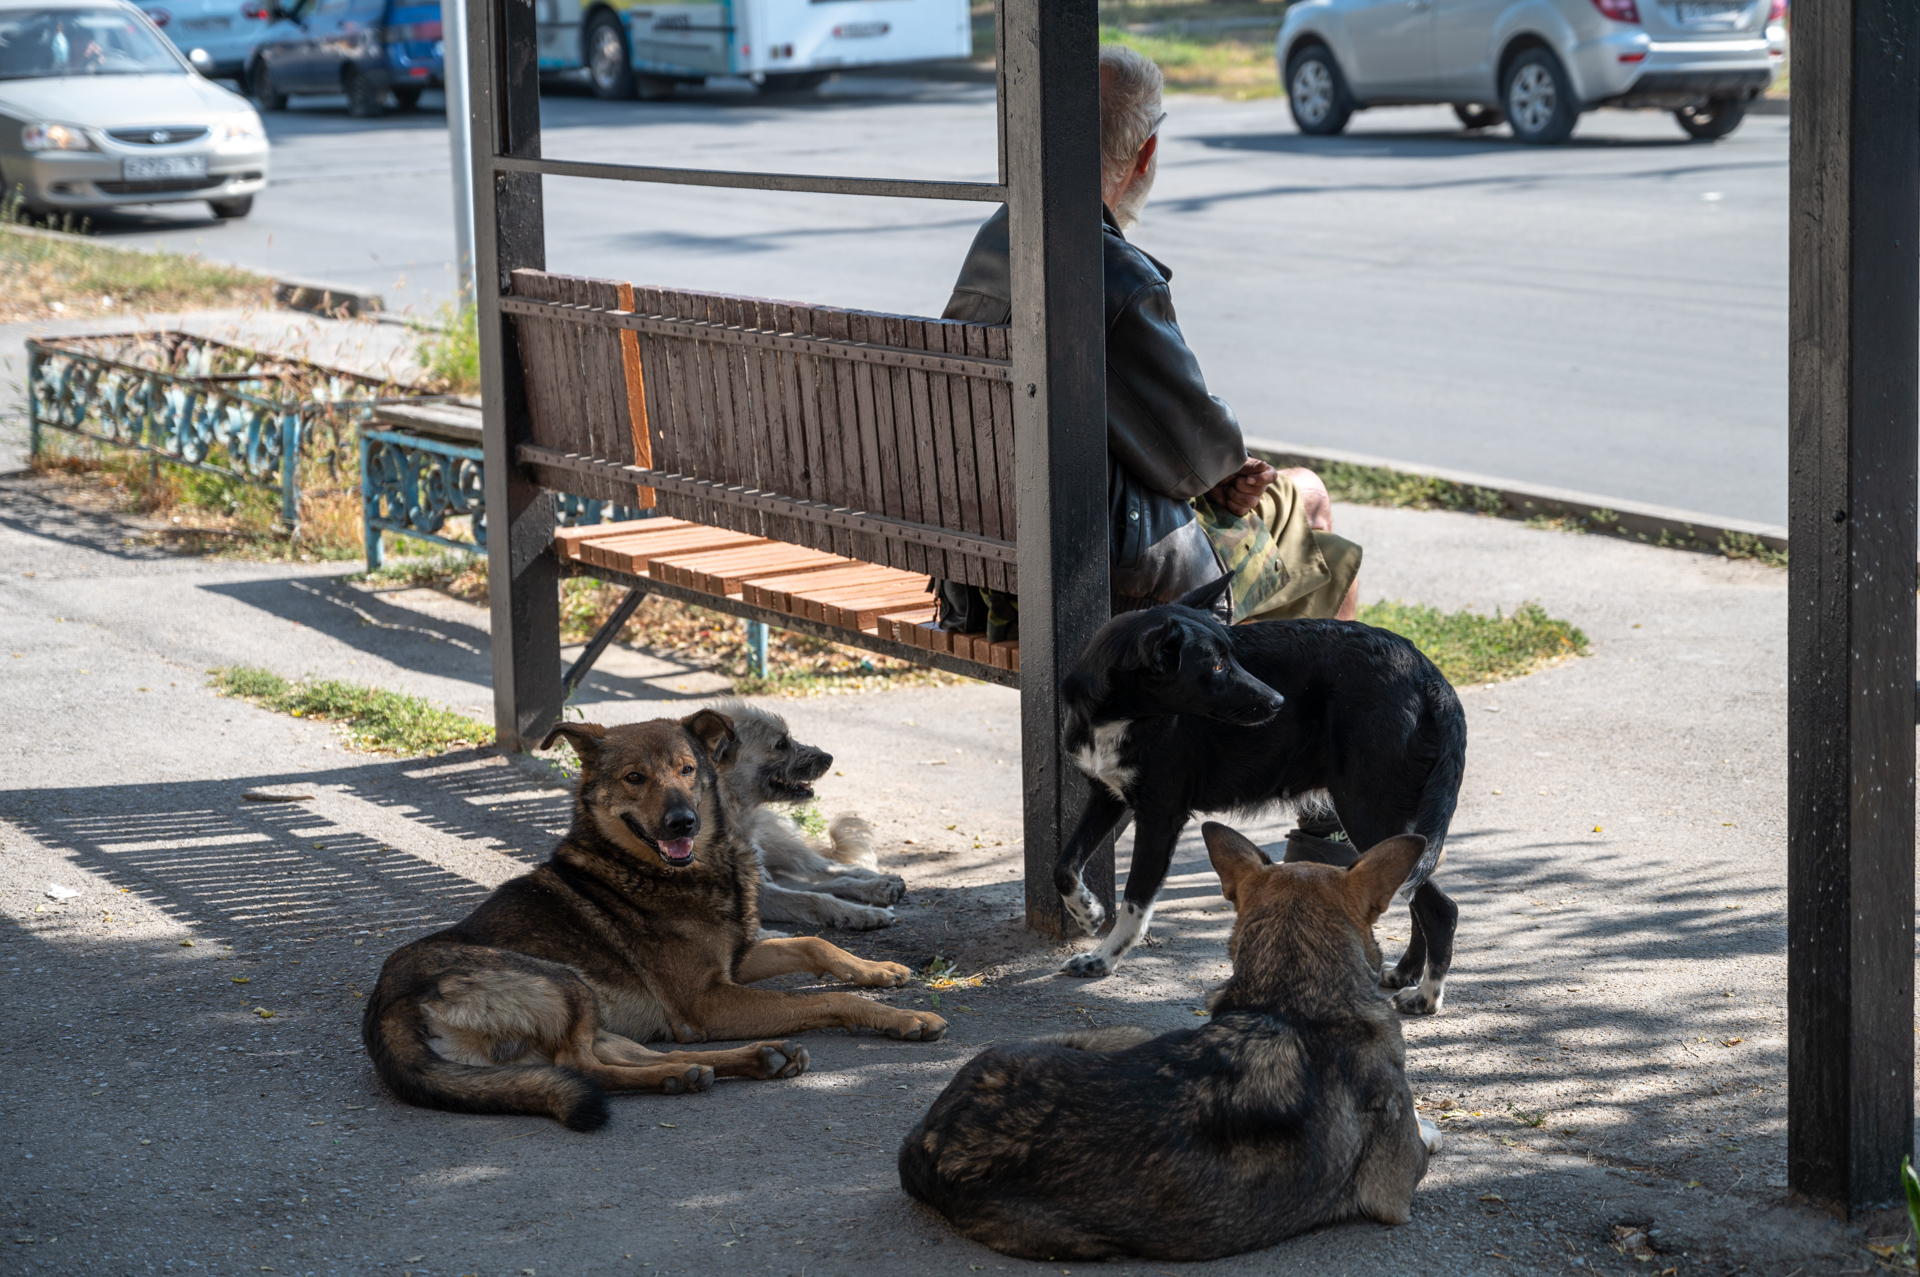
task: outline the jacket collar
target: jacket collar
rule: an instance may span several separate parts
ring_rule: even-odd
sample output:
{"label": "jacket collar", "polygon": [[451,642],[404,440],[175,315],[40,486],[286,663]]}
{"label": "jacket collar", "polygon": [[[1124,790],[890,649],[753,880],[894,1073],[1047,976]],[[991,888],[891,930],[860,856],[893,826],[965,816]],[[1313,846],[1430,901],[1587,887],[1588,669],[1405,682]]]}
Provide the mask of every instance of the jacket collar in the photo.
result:
{"label": "jacket collar", "polygon": [[1130,248],[1148,261],[1158,273],[1163,281],[1170,282],[1172,273],[1171,269],[1157,259],[1127,241],[1112,212],[1103,202],[1102,207],[1102,220],[1104,233],[1111,235],[1122,243],[1127,243]]}

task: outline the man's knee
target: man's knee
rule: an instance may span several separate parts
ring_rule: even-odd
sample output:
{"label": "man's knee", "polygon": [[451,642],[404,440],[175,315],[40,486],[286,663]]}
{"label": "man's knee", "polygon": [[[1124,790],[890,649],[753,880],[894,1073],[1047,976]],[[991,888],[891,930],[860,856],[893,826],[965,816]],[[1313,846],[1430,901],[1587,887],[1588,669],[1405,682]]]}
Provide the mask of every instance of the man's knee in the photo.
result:
{"label": "man's knee", "polygon": [[1302,467],[1291,467],[1279,470],[1279,474],[1291,481],[1303,505],[1309,527],[1315,531],[1330,532],[1333,528],[1331,497],[1322,479],[1312,470]]}

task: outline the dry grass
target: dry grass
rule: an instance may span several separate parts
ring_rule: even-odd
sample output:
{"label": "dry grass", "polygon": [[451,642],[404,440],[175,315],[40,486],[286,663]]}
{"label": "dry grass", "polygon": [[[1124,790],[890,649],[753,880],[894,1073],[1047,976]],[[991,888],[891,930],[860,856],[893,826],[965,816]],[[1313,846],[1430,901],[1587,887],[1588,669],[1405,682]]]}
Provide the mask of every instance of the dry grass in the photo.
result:
{"label": "dry grass", "polygon": [[80,236],[34,232],[5,219],[0,208],[0,322],[175,310],[271,305],[271,280],[246,270],[205,261],[196,255],[131,250],[98,243]]}

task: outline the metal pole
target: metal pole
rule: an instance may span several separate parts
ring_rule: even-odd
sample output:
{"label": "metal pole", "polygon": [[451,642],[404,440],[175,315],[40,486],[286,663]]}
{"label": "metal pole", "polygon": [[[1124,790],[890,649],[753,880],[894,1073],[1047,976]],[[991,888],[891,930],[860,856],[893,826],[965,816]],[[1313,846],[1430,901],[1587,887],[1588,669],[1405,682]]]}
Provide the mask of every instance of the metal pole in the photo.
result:
{"label": "metal pole", "polygon": [[[1086,801],[1086,780],[1064,757],[1059,685],[1087,641],[1108,616],[1104,314],[1100,205],[1097,0],[1004,0],[1001,8],[1002,130],[1009,200],[1018,528],[1026,906],[1028,926],[1056,937],[1063,932],[1062,904],[1052,880],[1053,865]],[[1112,843],[1088,864],[1084,880],[1110,909],[1113,902]]]}
{"label": "metal pole", "polygon": [[1914,733],[1916,490],[1920,427],[1920,11],[1911,0],[1826,0],[1796,8],[1790,202],[1790,562],[1788,796],[1788,1181],[1794,1193],[1857,1217],[1899,1198],[1899,1162],[1913,1150],[1913,988],[1915,737]]}
{"label": "metal pole", "polygon": [[766,678],[768,665],[768,628],[765,623],[757,621],[747,621],[746,626],[746,639],[748,647],[748,671],[751,676],[759,678]]}
{"label": "metal pole", "polygon": [[458,294],[457,309],[463,311],[473,304],[474,228],[473,179],[473,136],[465,0],[443,0],[443,70],[451,163]]}
{"label": "metal pole", "polygon": [[559,647],[558,564],[550,549],[554,525],[553,500],[515,463],[515,449],[530,437],[531,426],[514,322],[499,307],[514,269],[544,267],[543,181],[538,174],[494,173],[494,155],[539,157],[540,129],[535,13],[531,0],[468,0],[468,46],[472,112],[475,232],[475,296],[482,377],[483,425],[494,697],[498,746],[507,751],[535,747],[559,716],[564,702]]}

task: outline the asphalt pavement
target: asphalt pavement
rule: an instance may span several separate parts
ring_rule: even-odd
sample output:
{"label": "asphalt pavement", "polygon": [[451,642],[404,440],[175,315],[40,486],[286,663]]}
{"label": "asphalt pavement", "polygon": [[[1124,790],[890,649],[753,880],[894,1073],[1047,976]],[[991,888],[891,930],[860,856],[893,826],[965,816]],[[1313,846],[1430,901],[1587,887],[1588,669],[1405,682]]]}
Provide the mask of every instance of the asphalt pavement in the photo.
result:
{"label": "asphalt pavement", "polygon": [[[861,954],[921,965],[937,953],[982,983],[943,994],[949,1037],[927,1045],[832,1031],[807,1034],[813,1068],[791,1082],[724,1082],[705,1095],[620,1097],[606,1131],[578,1136],[543,1118],[436,1113],[395,1103],[376,1083],[357,1039],[363,996],[392,948],[454,918],[551,847],[569,806],[550,773],[479,750],[406,761],[346,752],[329,728],[214,696],[204,671],[237,661],[406,689],[473,712],[487,705],[487,612],[422,591],[369,589],[340,578],[341,567],[188,559],[130,542],[114,518],[68,509],[32,478],[0,481],[0,864],[0,972],[12,1028],[0,1046],[0,1272],[241,1277],[655,1277],[1062,1273],[1062,1265],[1014,1262],[960,1239],[898,1189],[897,1142],[964,1061],[991,1043],[1090,1025],[1194,1026],[1227,965],[1228,910],[1191,827],[1179,846],[1149,941],[1110,978],[1084,982],[1055,974],[1067,952],[1022,928],[1017,694],[980,683],[776,702],[801,738],[834,751],[822,807],[864,813],[911,890],[893,929],[831,938]],[[1865,1235],[1785,1199],[1785,573],[1765,567],[1465,515],[1357,508],[1340,525],[1368,547],[1365,594],[1490,611],[1532,598],[1587,631],[1593,654],[1509,683],[1463,691],[1472,744],[1441,883],[1461,903],[1459,946],[1442,1015],[1406,1022],[1410,1083],[1447,1136],[1403,1228],[1349,1223],[1218,1264],[1112,1263],[1115,1277],[1240,1275],[1815,1274],[1873,1271]],[[624,651],[595,669],[579,700],[588,719],[613,722],[689,713],[703,695],[672,663]],[[1272,816],[1234,823],[1273,846],[1289,823]],[[1408,939],[1398,907],[1379,926],[1389,953]],[[882,995],[907,1006],[933,995],[918,985]]]}
{"label": "asphalt pavement", "polygon": [[[1402,108],[1362,113],[1341,139],[1300,137],[1281,102],[1170,98],[1158,188],[1136,240],[1172,267],[1181,321],[1216,391],[1236,406],[1250,436],[1455,468],[1747,519],[1785,522],[1787,119],[1755,116],[1719,144],[1692,144],[1664,113],[1593,112],[1564,147],[1522,148],[1504,134],[1465,135],[1446,109]],[[984,206],[549,180],[546,211],[550,268],[655,283],[915,313],[937,313]],[[394,308],[434,306],[454,289],[448,149],[440,98],[428,94],[421,110],[370,121],[348,119],[343,100],[308,98],[266,118],[275,144],[272,183],[246,222],[214,224],[200,206],[103,220],[106,235],[380,291]],[[548,156],[759,170],[991,179],[995,155],[991,85],[930,80],[847,79],[814,96],[762,97],[724,86],[658,103],[604,103],[567,89],[542,99]]]}

